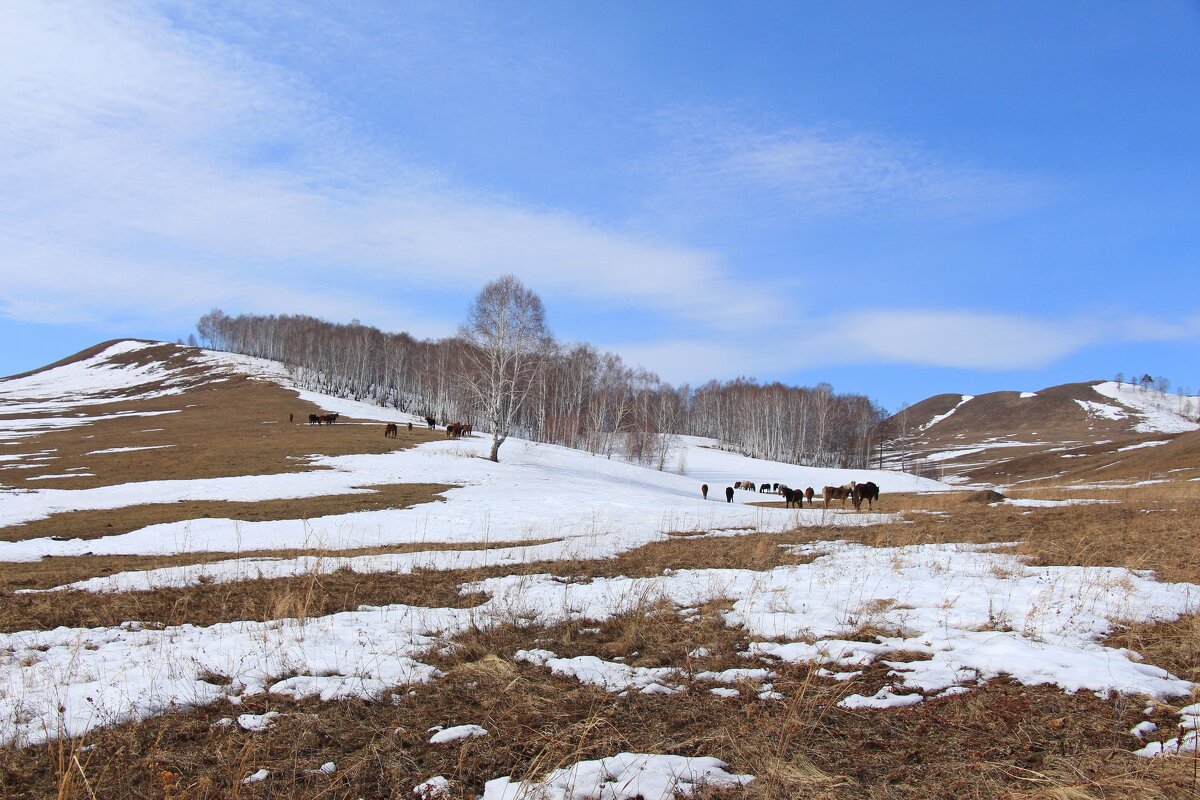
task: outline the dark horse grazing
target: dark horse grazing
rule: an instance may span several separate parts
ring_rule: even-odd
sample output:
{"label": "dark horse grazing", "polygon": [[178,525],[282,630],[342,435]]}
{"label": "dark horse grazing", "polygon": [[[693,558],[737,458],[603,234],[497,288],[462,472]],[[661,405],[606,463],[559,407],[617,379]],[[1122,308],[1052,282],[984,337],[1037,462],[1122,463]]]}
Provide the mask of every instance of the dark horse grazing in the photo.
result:
{"label": "dark horse grazing", "polygon": [[335,413],[327,414],[321,415],[319,419],[321,423],[328,425],[332,425],[337,421],[339,414]]}
{"label": "dark horse grazing", "polygon": [[708,490],[709,488],[706,483],[701,485],[701,490],[703,499],[707,499]]}
{"label": "dark horse grazing", "polygon": [[802,508],[803,492],[799,490],[794,490],[787,487],[783,487],[783,494],[785,501],[785,507],[791,508],[793,503],[797,504],[797,507]]}
{"label": "dark horse grazing", "polygon": [[860,510],[860,507],[863,500],[867,500],[869,510],[873,507],[873,503],[879,499],[880,489],[874,482],[868,481],[868,482],[854,485],[852,496],[852,501],[856,510]]}
{"label": "dark horse grazing", "polygon": [[385,438],[398,438],[398,426],[394,423],[388,423],[385,427]]}
{"label": "dark horse grazing", "polygon": [[727,487],[725,491],[727,503],[732,503],[734,495],[734,491],[733,487]]}
{"label": "dark horse grazing", "polygon": [[770,486],[766,483],[762,483],[759,489],[759,493],[768,493],[771,491]]}
{"label": "dark horse grazing", "polygon": [[436,422],[433,416],[426,416],[425,421],[427,425],[430,430],[434,430],[436,427]]}
{"label": "dark horse grazing", "polygon": [[321,417],[313,412],[308,415],[308,421],[310,425],[319,424],[321,423]]}

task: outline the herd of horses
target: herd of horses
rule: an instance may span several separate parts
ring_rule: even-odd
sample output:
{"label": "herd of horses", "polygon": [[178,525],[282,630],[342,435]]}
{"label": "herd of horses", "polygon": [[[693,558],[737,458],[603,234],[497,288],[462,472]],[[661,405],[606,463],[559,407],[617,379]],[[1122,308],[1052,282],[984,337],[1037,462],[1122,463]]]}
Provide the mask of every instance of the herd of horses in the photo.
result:
{"label": "herd of horses", "polygon": [[[453,438],[468,437],[473,435],[473,425],[468,423],[454,423],[446,425],[446,432],[447,438]],[[399,429],[397,423],[387,423],[385,427],[385,438],[397,438]],[[435,421],[427,416],[426,421],[432,431],[435,427]],[[413,431],[413,422],[406,423],[408,431]]]}
{"label": "herd of horses", "polygon": [[473,425],[468,423],[454,423],[446,425],[446,434],[447,438],[452,438],[469,437],[473,436]]}
{"label": "herd of horses", "polygon": [[[803,508],[805,499],[813,507],[817,494],[812,486],[805,489],[793,489],[781,483],[763,483],[759,488],[753,481],[736,481],[733,486],[726,487],[725,492],[726,502],[732,503],[735,491],[739,489],[759,493],[772,493],[782,496],[785,501],[785,507]],[[858,483],[853,481],[843,486],[824,486],[821,495],[824,506],[828,510],[831,500],[840,500],[843,508],[847,499],[851,500],[855,509],[860,511],[862,503],[866,501],[869,509],[873,509],[873,503],[879,500],[880,488],[873,482]],[[709,488],[707,484],[702,484],[701,488],[702,498],[707,499]]]}

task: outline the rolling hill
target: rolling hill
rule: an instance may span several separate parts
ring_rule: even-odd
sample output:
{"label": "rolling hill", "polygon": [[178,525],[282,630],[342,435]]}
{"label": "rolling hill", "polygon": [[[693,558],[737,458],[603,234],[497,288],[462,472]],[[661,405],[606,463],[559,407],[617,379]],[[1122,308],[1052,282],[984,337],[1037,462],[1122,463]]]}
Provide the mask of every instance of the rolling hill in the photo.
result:
{"label": "rolling hill", "polygon": [[1149,472],[1193,469],[1197,462],[1188,458],[1189,445],[1169,446],[1173,440],[1200,429],[1193,416],[1200,408],[1200,397],[1170,395],[1110,380],[1059,385],[1035,392],[1002,391],[976,396],[948,394],[935,395],[888,418],[880,428],[887,443],[882,464],[957,483],[984,483],[1004,485],[1038,481],[1077,483],[1095,480],[1145,478]]}

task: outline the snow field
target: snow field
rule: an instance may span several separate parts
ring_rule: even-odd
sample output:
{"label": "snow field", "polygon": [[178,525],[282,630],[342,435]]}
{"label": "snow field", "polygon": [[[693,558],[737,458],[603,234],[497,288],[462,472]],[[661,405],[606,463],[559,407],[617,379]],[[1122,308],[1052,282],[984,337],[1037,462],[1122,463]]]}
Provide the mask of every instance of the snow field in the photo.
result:
{"label": "snow field", "polygon": [[1175,396],[1152,390],[1144,390],[1129,384],[1118,385],[1114,380],[1093,385],[1093,389],[1099,394],[1116,401],[1130,411],[1122,411],[1118,419],[1129,415],[1140,417],[1141,421],[1134,426],[1134,430],[1144,433],[1180,433],[1200,429],[1200,424],[1179,413],[1186,406],[1193,415],[1200,410],[1200,396]]}
{"label": "snow field", "polygon": [[746,786],[754,776],[731,774],[725,771],[726,763],[715,758],[633,753],[622,753],[608,758],[581,761],[569,767],[554,770],[541,781],[534,782],[514,781],[508,776],[488,781],[485,785],[483,800],[525,800],[530,797],[545,800],[673,800],[678,796],[690,797],[699,787],[728,788]]}

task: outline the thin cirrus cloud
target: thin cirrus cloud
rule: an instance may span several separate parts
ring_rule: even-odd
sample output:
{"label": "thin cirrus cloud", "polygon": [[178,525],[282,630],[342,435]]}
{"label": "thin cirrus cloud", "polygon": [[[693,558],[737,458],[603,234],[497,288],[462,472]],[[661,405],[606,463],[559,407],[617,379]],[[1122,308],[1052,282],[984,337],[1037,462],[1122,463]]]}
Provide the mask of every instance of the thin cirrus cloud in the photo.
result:
{"label": "thin cirrus cloud", "polygon": [[652,200],[660,209],[704,217],[723,215],[750,217],[766,222],[788,220],[804,215],[839,215],[867,210],[898,215],[935,215],[941,217],[1002,213],[1044,205],[1054,196],[1057,187],[1042,177],[1010,173],[946,159],[910,142],[856,132],[847,132],[818,127],[753,127],[732,113],[710,110],[686,110],[662,115],[655,121],[664,141],[664,152],[654,159],[660,174],[659,191]]}
{"label": "thin cirrus cloud", "polygon": [[919,309],[877,309],[806,320],[802,324],[776,330],[772,339],[776,346],[764,349],[753,340],[736,338],[613,344],[612,348],[634,362],[647,364],[667,380],[678,382],[705,381],[715,374],[767,377],[814,367],[853,364],[898,364],[986,371],[1034,369],[1046,366],[1091,345],[1120,341],[1137,342],[1177,340],[1200,337],[1200,316],[1169,323],[1134,317],[1100,316],[1066,320],[1048,320],[1024,316],[974,311]]}
{"label": "thin cirrus cloud", "polygon": [[[619,307],[638,307],[716,328],[757,325],[777,307],[770,294],[729,279],[719,254],[618,233],[565,212],[533,208],[447,183],[433,167],[414,165],[358,138],[302,80],[213,39],[174,26],[167,17],[145,7],[17,3],[6,9],[7,23],[0,35],[0,216],[0,246],[7,253],[5,315],[27,317],[51,309],[60,320],[135,316],[167,318],[219,303],[251,309],[260,307],[263,287],[280,286],[295,310],[341,317],[353,298],[330,288],[332,273],[356,288],[365,308],[396,285],[424,287],[475,286],[503,272],[515,272],[544,292]],[[449,332],[454,326],[430,321],[424,328]]]}

